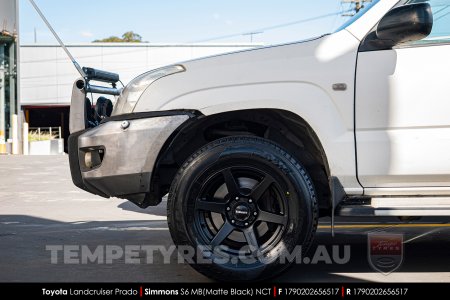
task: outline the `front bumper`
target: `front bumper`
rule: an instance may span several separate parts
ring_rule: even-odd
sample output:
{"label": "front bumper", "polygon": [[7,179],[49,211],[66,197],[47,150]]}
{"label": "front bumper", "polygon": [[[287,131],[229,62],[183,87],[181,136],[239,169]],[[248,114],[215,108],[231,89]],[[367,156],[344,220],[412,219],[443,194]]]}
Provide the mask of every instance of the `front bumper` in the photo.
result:
{"label": "front bumper", "polygon": [[[117,197],[127,199],[141,206],[145,206],[146,198],[151,191],[151,176],[158,157],[165,144],[183,123],[193,116],[191,112],[165,112],[139,113],[113,117],[106,122],[94,128],[77,132],[69,136],[69,151],[70,165],[73,181],[76,186],[91,193],[106,197]],[[129,126],[121,126],[124,121],[129,122]]]}

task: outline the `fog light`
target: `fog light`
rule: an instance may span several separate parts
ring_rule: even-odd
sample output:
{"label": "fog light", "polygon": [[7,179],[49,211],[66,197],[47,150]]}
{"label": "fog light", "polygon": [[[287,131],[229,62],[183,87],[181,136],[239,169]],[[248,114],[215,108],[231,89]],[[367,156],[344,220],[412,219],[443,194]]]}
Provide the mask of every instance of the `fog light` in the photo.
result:
{"label": "fog light", "polygon": [[92,169],[93,165],[92,160],[92,152],[87,152],[85,155],[85,166],[90,169]]}
{"label": "fog light", "polygon": [[83,171],[88,171],[99,167],[102,163],[104,155],[104,149],[102,148],[89,148],[85,149],[81,149],[84,155],[84,166],[82,166]]}

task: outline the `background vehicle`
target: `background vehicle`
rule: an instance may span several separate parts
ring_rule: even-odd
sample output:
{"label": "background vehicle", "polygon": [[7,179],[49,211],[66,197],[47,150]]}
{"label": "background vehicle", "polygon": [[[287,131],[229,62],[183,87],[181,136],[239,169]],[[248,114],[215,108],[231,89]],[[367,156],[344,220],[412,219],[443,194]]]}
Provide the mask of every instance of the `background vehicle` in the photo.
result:
{"label": "background vehicle", "polygon": [[[74,83],[71,113],[70,161],[74,184],[96,195],[129,199],[142,208],[158,204],[168,192],[168,221],[172,237],[177,245],[194,247],[213,260],[212,265],[192,264],[198,271],[218,280],[251,280],[271,277],[288,268],[277,258],[293,251],[298,244],[305,252],[312,241],[319,216],[450,216],[450,121],[448,117],[450,88],[448,84],[450,24],[439,22],[443,6],[450,6],[450,1],[408,1],[385,0],[374,1],[335,33],[306,41],[196,60],[148,72],[135,79],[121,92],[111,116],[105,113],[97,126],[94,121],[89,122],[90,105],[85,105],[86,92],[120,94],[115,85],[119,78],[112,74],[90,74]],[[108,88],[90,85],[94,80],[112,83]]]}

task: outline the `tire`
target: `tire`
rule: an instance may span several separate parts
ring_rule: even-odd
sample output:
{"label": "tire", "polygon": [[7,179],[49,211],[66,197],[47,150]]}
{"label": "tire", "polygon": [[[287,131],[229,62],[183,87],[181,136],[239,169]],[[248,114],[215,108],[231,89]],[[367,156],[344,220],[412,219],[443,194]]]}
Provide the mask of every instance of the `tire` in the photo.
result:
{"label": "tire", "polygon": [[[296,251],[306,252],[311,244],[317,227],[318,215],[318,206],[315,191],[311,179],[300,163],[279,146],[264,139],[253,137],[229,137],[212,142],[187,159],[177,174],[170,189],[168,201],[168,222],[171,235],[179,251],[194,269],[212,279],[222,281],[241,281],[264,280],[278,275],[290,265],[289,259],[281,259],[287,254],[292,255]],[[190,251],[185,249],[195,249],[195,255]]]}

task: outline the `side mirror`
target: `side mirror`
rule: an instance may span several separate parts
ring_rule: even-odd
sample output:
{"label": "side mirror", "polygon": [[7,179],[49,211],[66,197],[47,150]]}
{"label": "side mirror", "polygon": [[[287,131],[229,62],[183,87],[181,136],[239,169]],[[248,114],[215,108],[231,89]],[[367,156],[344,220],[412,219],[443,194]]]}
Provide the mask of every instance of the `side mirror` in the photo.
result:
{"label": "side mirror", "polygon": [[113,105],[112,101],[108,99],[103,97],[99,97],[97,100],[95,108],[95,117],[97,122],[99,123],[104,119],[111,116],[113,109]]}
{"label": "side mirror", "polygon": [[376,30],[376,38],[381,41],[387,46],[392,47],[401,43],[420,40],[426,37],[431,33],[433,25],[433,16],[430,4],[428,3],[419,3],[417,4],[413,4],[401,6],[393,9],[384,16],[379,23]]}

